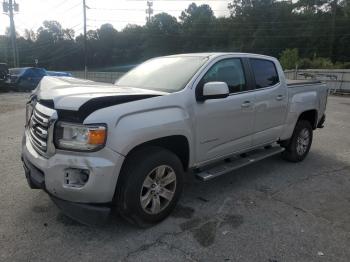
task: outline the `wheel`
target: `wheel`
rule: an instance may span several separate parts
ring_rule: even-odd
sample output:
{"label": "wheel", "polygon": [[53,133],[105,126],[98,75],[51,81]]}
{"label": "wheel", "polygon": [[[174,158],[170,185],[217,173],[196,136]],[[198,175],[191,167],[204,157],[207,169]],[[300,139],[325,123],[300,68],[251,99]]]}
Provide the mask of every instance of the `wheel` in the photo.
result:
{"label": "wheel", "polygon": [[174,208],[181,194],[183,187],[183,181],[184,173],[182,164],[179,158],[170,151],[159,147],[148,147],[137,151],[128,156],[121,172],[121,180],[117,186],[116,203],[118,211],[123,218],[141,227],[147,227],[161,221],[167,217]]}
{"label": "wheel", "polygon": [[310,149],[312,143],[313,135],[313,130],[311,125],[308,121],[303,120],[299,121],[298,121],[295,127],[293,134],[291,138],[287,144],[284,144],[286,149],[282,154],[283,158],[289,161],[294,162],[298,162],[303,160],[307,155]]}

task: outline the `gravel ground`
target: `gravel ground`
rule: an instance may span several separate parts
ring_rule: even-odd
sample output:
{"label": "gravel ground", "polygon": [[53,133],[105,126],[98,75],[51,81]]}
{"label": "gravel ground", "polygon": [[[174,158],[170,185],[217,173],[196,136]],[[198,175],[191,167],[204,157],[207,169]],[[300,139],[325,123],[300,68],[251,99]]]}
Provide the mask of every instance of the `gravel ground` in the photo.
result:
{"label": "gravel ground", "polygon": [[268,262],[285,261],[349,261],[350,253],[350,98],[342,97],[330,97],[328,105],[326,127],[315,132],[314,141],[310,154],[302,163],[289,163],[276,156],[205,183],[191,178],[186,185],[184,194],[177,208],[170,217],[160,224],[148,229],[138,229],[118,219],[111,221],[101,227],[88,227],[75,222],[63,215],[42,191],[28,189],[20,159],[20,147],[24,121],[24,101],[28,94],[0,94],[0,261],[199,261],[264,261]]}

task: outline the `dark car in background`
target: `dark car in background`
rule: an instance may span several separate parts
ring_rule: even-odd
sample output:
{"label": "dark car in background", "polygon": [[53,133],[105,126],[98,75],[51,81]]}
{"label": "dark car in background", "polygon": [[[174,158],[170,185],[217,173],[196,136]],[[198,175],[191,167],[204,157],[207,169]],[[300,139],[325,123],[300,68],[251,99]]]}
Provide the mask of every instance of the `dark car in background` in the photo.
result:
{"label": "dark car in background", "polygon": [[20,91],[29,91],[35,89],[43,77],[47,75],[46,70],[42,68],[28,67],[24,67],[26,68],[13,68],[9,69],[11,84],[14,88],[15,90]]}
{"label": "dark car in background", "polygon": [[0,91],[7,89],[9,82],[9,71],[8,67],[6,63],[0,63]]}

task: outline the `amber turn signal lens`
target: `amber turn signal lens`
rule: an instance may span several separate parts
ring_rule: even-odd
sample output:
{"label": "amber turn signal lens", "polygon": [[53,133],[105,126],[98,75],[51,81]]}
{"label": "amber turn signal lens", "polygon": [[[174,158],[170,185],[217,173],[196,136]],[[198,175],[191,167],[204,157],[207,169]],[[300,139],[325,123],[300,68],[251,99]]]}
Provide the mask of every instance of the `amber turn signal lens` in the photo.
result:
{"label": "amber turn signal lens", "polygon": [[106,137],[106,130],[104,129],[99,129],[95,130],[89,130],[88,140],[88,144],[95,145],[103,145],[105,141]]}

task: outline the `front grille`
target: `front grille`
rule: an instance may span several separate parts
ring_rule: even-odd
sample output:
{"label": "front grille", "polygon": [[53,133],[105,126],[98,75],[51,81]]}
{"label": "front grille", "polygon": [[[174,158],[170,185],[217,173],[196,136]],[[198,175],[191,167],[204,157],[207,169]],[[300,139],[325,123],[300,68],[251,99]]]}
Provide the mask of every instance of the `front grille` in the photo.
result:
{"label": "front grille", "polygon": [[52,151],[52,140],[53,124],[55,119],[54,115],[55,111],[49,108],[43,106],[37,103],[34,109],[29,122],[28,128],[29,136],[31,143],[36,151],[40,154],[44,156],[48,156]]}

